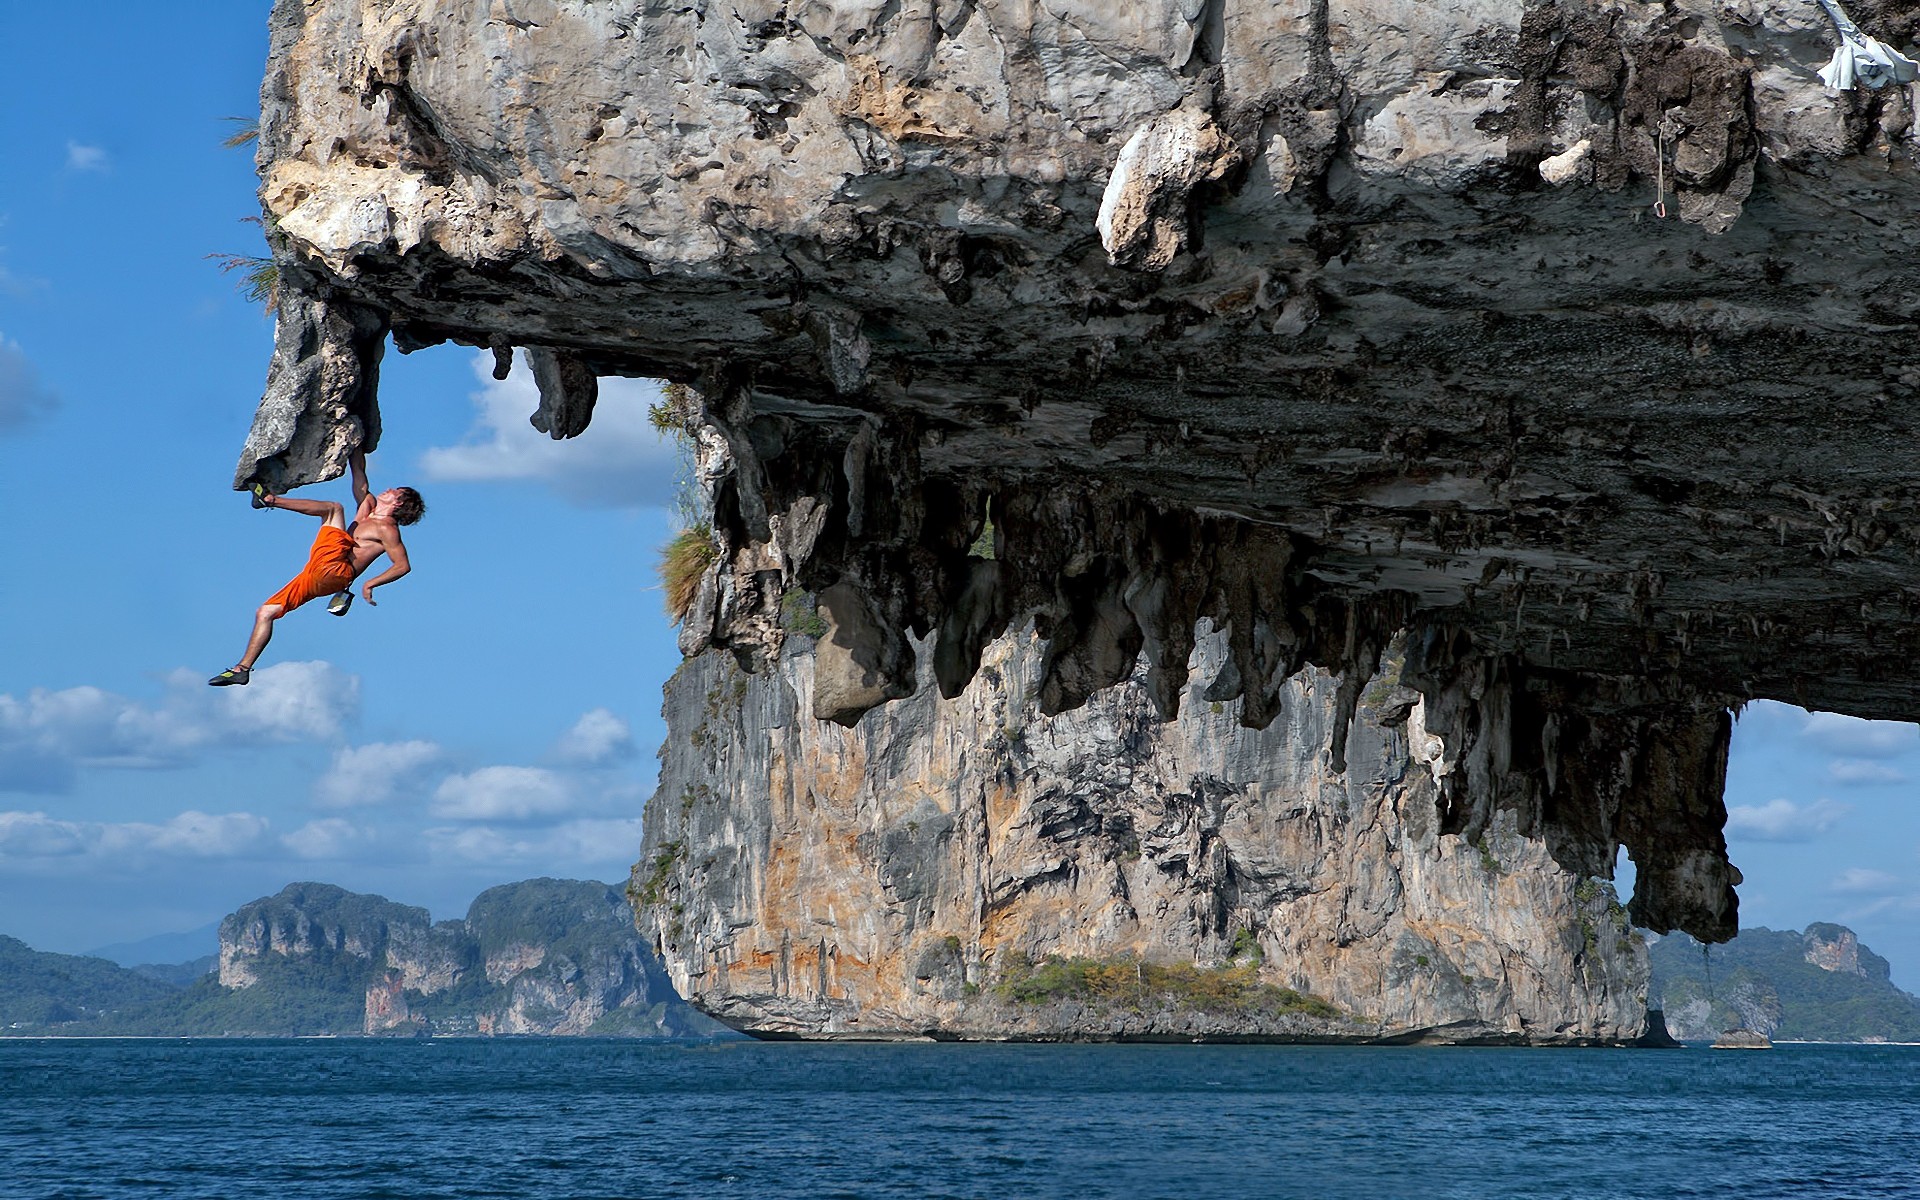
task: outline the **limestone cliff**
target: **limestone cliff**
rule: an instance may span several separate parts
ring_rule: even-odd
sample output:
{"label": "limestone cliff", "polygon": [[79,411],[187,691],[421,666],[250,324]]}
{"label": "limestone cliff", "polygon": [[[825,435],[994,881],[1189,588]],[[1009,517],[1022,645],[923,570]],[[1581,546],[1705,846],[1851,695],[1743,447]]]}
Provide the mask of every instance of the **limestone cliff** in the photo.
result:
{"label": "limestone cliff", "polygon": [[[1309,670],[1286,686],[1279,718],[1261,732],[1239,724],[1239,700],[1213,701],[1195,686],[1174,723],[1158,722],[1142,671],[1074,711],[1050,717],[1038,712],[1045,648],[1029,632],[991,642],[973,681],[956,699],[940,699],[928,667],[916,692],[845,727],[811,718],[805,703],[817,666],[807,636],[795,636],[773,670],[751,677],[719,653],[689,659],[668,686],[661,786],[646,811],[646,841],[630,892],[677,988],[704,1011],[760,1036],[1433,1038],[1548,1043],[1628,1041],[1643,1028],[1647,957],[1607,886],[1570,874],[1505,820],[1493,823],[1477,843],[1440,834],[1430,742],[1416,696],[1385,674],[1369,683],[1339,773],[1329,762],[1338,681]],[[1210,635],[1195,650],[1197,673],[1219,669],[1226,638]],[[1188,972],[1143,977],[1172,963]]]}
{"label": "limestone cliff", "polygon": [[241,907],[220,924],[219,988],[275,994],[232,1020],[266,1022],[245,1027],[284,1032],[346,1032],[333,1023],[313,1024],[344,1004],[358,1033],[641,1034],[672,1036],[707,1033],[711,1027],[674,997],[651,953],[632,936],[630,911],[617,890],[598,883],[542,879],[495,887],[477,897],[465,920],[432,923],[426,910],[324,884],[302,883]]}
{"label": "limestone cliff", "polygon": [[[1606,874],[1623,844],[1639,864],[1632,910],[1640,924],[1724,939],[1737,925],[1721,798],[1730,706],[1760,696],[1873,717],[1920,717],[1920,536],[1910,450],[1920,432],[1920,268],[1907,215],[1920,206],[1912,86],[1832,92],[1817,77],[1836,35],[1813,0],[1299,0],[1072,0],[693,0],[676,6],[556,0],[277,0],[262,103],[260,195],[279,272],[279,334],[260,411],[235,477],[285,487],[338,473],[346,451],[378,440],[377,364],[388,333],[402,351],[447,340],[492,348],[504,373],[522,347],[541,392],[532,424],[560,439],[589,429],[600,375],[649,375],[698,385],[703,436],[729,452],[713,483],[717,559],[687,636],[770,668],[780,655],[779,598],[792,586],[821,595],[841,655],[812,711],[841,721],[916,690],[929,655],[942,694],[958,694],[990,638],[1031,621],[1047,641],[1039,704],[1059,713],[1128,678],[1140,653],[1159,716],[1180,701],[1196,623],[1227,631],[1229,667],[1205,686],[1261,728],[1305,665],[1364,680],[1392,635],[1411,630],[1402,679],[1427,698],[1427,728],[1445,744],[1441,827],[1474,839],[1509,822],[1577,875]],[[1906,48],[1920,14],[1908,0],[1858,0],[1852,12],[1868,34]],[[991,514],[995,555],[968,554]]]}

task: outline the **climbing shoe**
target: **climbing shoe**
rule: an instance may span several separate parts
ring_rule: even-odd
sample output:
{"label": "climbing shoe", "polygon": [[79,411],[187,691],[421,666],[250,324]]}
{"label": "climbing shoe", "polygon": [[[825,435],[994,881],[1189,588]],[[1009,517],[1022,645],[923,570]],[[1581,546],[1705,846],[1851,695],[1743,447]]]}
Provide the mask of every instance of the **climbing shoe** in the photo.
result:
{"label": "climbing shoe", "polygon": [[352,591],[342,591],[332,596],[327,605],[327,611],[333,616],[343,616],[347,614],[353,599]]}
{"label": "climbing shoe", "polygon": [[268,498],[270,494],[262,483],[255,482],[250,489],[250,498],[251,506],[255,509],[261,509],[269,507]]}
{"label": "climbing shoe", "polygon": [[216,686],[245,685],[249,683],[251,673],[249,668],[236,666],[225,670],[209,679],[209,685]]}

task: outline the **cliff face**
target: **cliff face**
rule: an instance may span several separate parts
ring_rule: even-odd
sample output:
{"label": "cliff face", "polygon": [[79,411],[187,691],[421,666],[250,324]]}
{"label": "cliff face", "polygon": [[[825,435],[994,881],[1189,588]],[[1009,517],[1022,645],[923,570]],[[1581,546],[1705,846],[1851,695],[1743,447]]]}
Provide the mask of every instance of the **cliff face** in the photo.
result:
{"label": "cliff face", "polygon": [[1729,1029],[1742,1028],[1776,1039],[1855,1042],[1920,1040],[1920,999],[1894,986],[1888,961],[1860,944],[1854,931],[1832,923],[1814,923],[1801,932],[1751,928],[1724,946],[1705,946],[1682,934],[1658,940],[1651,950],[1652,994],[1675,1037],[1710,1041]]}
{"label": "cliff face", "polygon": [[218,983],[229,989],[276,988],[296,1007],[343,990],[364,999],[363,1033],[581,1034],[590,1032],[676,1036],[708,1032],[706,1024],[680,1006],[650,953],[632,936],[630,911],[618,891],[598,883],[536,880],[490,889],[476,899],[465,920],[430,923],[427,911],[323,884],[298,884],[238,909],[221,924]]}
{"label": "cliff face", "polygon": [[[533,425],[562,439],[589,428],[600,374],[649,375],[698,385],[701,436],[727,453],[711,478],[718,557],[687,630],[690,651],[725,646],[756,667],[779,657],[779,599],[790,586],[821,594],[834,632],[811,711],[842,722],[918,688],[924,651],[944,695],[959,693],[988,639],[1032,619],[1050,646],[1038,695],[1056,713],[1128,678],[1139,653],[1160,715],[1180,701],[1196,623],[1228,631],[1231,669],[1206,685],[1260,728],[1305,665],[1364,680],[1396,631],[1412,630],[1403,674],[1444,746],[1442,828],[1474,838],[1508,821],[1578,875],[1606,873],[1623,843],[1637,860],[1636,921],[1723,939],[1737,927],[1721,800],[1730,705],[1759,696],[1873,717],[1918,717],[1920,525],[1911,521],[1920,376],[1901,356],[1920,324],[1920,267],[1904,215],[1918,205],[1912,88],[1831,92],[1816,77],[1835,34],[1808,0],[1486,3],[1481,0],[1039,4],[1026,0],[698,0],[679,6],[618,6],[563,0],[278,0],[262,101],[261,194],[280,275],[280,327],[265,397],[235,477],[285,487],[339,473],[345,453],[378,440],[377,369],[387,333],[402,351],[447,340],[492,348],[503,372],[521,347],[541,389]],[[1858,0],[1866,32],[1904,46],[1917,20],[1907,0]],[[991,513],[995,555],[968,554]]]}
{"label": "cliff face", "polygon": [[[1175,722],[1158,722],[1142,673],[1057,717],[1037,712],[1045,648],[1028,633],[990,643],[977,676],[957,699],[941,700],[927,670],[915,694],[869,713],[849,729],[807,715],[816,662],[799,636],[771,672],[749,677],[723,654],[691,658],[668,686],[661,788],[647,808],[645,846],[630,889],[676,987],[702,1010],[758,1035],[1020,1037],[1432,1037],[1443,1040],[1610,1041],[1637,1037],[1644,1020],[1645,952],[1607,888],[1560,869],[1541,846],[1497,821],[1477,845],[1439,832],[1429,745],[1416,696],[1384,676],[1369,683],[1340,774],[1328,763],[1336,681],[1308,671],[1287,686],[1280,717],[1261,732],[1238,723],[1238,701],[1215,702],[1194,687]],[[1196,650],[1196,670],[1218,670],[1226,639],[1211,635]],[[1171,963],[1201,968],[1139,988],[1145,970]],[[1340,1011],[1278,1000],[1279,988],[1319,998]]]}

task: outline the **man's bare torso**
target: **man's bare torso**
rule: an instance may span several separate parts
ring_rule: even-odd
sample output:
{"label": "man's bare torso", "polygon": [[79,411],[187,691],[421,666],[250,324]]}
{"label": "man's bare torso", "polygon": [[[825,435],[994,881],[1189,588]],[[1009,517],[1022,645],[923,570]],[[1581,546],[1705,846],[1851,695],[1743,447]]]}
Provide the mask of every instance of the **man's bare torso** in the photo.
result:
{"label": "man's bare torso", "polygon": [[356,579],[381,556],[389,553],[390,542],[399,540],[398,525],[391,520],[368,515],[360,518],[349,525],[347,531],[354,540],[353,558],[354,574]]}

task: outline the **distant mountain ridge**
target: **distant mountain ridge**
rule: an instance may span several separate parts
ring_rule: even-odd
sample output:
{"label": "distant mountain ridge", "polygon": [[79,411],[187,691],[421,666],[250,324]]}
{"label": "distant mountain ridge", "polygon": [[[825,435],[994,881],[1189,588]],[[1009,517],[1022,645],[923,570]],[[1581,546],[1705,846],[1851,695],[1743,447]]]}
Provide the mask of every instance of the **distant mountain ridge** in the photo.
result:
{"label": "distant mountain ridge", "polygon": [[465,919],[432,922],[427,910],[321,883],[299,883],[240,907],[220,923],[218,956],[175,967],[145,965],[131,970],[97,958],[41,954],[12,939],[0,939],[0,1032],[12,1034],[215,1036],[510,1034],[702,1037],[722,1030],[675,996],[651,950],[640,941],[623,894],[602,882],[536,879],[489,889],[474,901]]}
{"label": "distant mountain ridge", "polygon": [[211,922],[195,930],[160,934],[132,941],[111,944],[84,951],[84,956],[106,959],[124,967],[137,968],[146,965],[179,964],[215,954],[218,946],[218,922]]}
{"label": "distant mountain ridge", "polygon": [[1777,1040],[1849,1042],[1882,1041],[1920,1042],[1920,999],[1894,986],[1888,961],[1861,944],[1853,930],[1834,923],[1813,923],[1800,932],[1751,927],[1724,945],[1706,946],[1683,934],[1662,938],[1651,945],[1650,1005],[1664,1008],[1666,1025],[1675,1038],[1708,1041],[1733,1028],[1751,1029]]}

